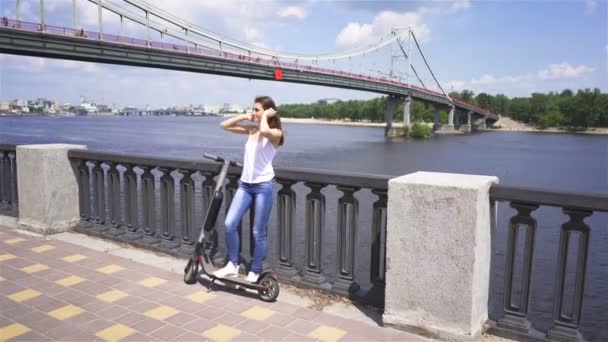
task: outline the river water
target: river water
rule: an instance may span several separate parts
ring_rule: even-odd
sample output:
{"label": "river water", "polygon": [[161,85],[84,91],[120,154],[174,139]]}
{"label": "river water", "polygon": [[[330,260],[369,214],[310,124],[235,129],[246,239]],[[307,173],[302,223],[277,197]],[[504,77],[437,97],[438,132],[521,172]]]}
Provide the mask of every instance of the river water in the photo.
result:
{"label": "river water", "polygon": [[[437,136],[425,141],[383,138],[383,128],[285,123],[286,140],[275,160],[275,167],[294,167],[397,176],[419,171],[450,172],[497,176],[503,184],[582,192],[608,193],[608,136],[521,132],[487,132],[458,136]],[[201,158],[203,151],[241,160],[246,136],[226,132],[218,127],[222,118],[212,117],[98,117],[0,117],[0,143],[20,144],[39,143],[66,143],[87,145],[89,149],[167,157]],[[538,222],[533,268],[529,318],[535,326],[544,331],[551,327],[556,263],[560,225],[567,221],[566,215],[556,208],[541,208],[533,213]],[[592,341],[608,338],[608,214],[596,214],[585,221],[592,227],[581,329],[586,339]],[[504,261],[507,221],[515,212],[505,204],[500,204],[492,265],[491,318],[500,318],[502,305]],[[361,251],[357,260],[369,260],[369,243],[368,216],[374,196],[360,198],[360,211],[364,225],[360,225],[357,246]],[[360,262],[356,265],[357,281],[364,287],[369,285],[369,263]],[[335,274],[335,252],[323,251],[323,266],[329,275]],[[297,208],[304,208],[305,193],[298,192]],[[303,231],[296,231],[296,245],[304,243]],[[324,232],[323,239],[335,239],[335,232]],[[328,208],[329,225],[335,225],[335,217]],[[335,202],[336,194],[328,193],[327,204]],[[296,251],[296,260],[303,260],[303,250]],[[271,223],[269,239],[273,240]]]}

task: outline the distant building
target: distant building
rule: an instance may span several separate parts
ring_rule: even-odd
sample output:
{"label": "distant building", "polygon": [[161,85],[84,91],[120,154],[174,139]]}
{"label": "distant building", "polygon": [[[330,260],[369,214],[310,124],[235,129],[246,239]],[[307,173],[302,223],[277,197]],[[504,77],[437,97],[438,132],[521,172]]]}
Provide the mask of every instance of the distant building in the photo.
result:
{"label": "distant building", "polygon": [[204,113],[211,114],[218,114],[220,111],[220,106],[214,105],[204,105],[203,108]]}
{"label": "distant building", "polygon": [[96,113],[98,112],[98,108],[96,103],[91,101],[87,101],[85,97],[81,97],[81,101],[80,105],[76,106],[75,110],[77,115],[87,115],[91,113]]}
{"label": "distant building", "polygon": [[243,111],[243,107],[239,105],[234,104],[229,106],[229,112],[238,113],[242,113]]}
{"label": "distant building", "polygon": [[15,99],[9,104],[16,107],[23,107],[27,105],[27,101],[22,99]]}
{"label": "distant building", "polygon": [[221,111],[223,113],[243,113],[243,107],[239,105],[235,104],[231,104],[225,103],[222,108]]}
{"label": "distant building", "polygon": [[0,102],[0,112],[7,112],[11,109],[10,108],[9,102]]}

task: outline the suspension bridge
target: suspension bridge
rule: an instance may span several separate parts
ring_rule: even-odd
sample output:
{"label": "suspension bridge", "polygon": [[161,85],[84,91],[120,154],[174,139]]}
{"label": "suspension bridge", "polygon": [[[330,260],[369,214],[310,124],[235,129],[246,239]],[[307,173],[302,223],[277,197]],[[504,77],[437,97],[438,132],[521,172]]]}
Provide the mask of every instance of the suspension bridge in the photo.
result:
{"label": "suspension bridge", "polygon": [[[386,124],[385,134],[389,134],[392,128],[394,108],[404,102],[403,124],[408,127],[411,122],[411,101],[420,101],[434,105],[435,111],[435,129],[448,133],[454,131],[455,114],[466,115],[466,123],[459,128],[470,133],[472,126],[483,129],[497,121],[499,116],[477,106],[449,96],[444,90],[425,56],[413,30],[409,28],[396,28],[371,44],[341,52],[311,55],[281,52],[242,42],[211,32],[141,0],[88,0],[85,6],[97,6],[98,26],[95,30],[86,29],[79,25],[79,12],[77,0],[72,0],[72,25],[65,23],[54,25],[47,24],[44,0],[40,0],[40,14],[38,22],[24,21],[20,16],[20,0],[15,0],[14,17],[2,17],[0,24],[0,53],[176,70],[282,82],[289,82],[358,90],[387,95]],[[105,32],[103,19],[111,15],[118,16],[120,20],[119,32]],[[145,37],[132,37],[124,34],[125,22],[144,29]],[[441,109],[449,112],[447,125],[440,125],[439,118]],[[417,68],[413,61],[416,54],[423,66]],[[152,35],[160,35],[158,40]]]}

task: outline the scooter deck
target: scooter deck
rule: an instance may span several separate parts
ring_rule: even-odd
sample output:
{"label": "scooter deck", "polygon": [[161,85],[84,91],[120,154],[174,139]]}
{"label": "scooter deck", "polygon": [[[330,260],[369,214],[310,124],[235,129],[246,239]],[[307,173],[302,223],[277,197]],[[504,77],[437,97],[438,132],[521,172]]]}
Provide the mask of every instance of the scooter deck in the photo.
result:
{"label": "scooter deck", "polygon": [[[247,275],[245,274],[240,273],[236,276],[229,276],[222,278],[215,278],[221,281],[222,280],[227,280],[241,283],[245,285],[249,285],[256,284],[251,282],[246,281],[246,279]],[[213,273],[221,268],[216,268],[215,266],[210,263],[207,263],[203,261],[205,270],[205,272],[208,276],[212,277]]]}

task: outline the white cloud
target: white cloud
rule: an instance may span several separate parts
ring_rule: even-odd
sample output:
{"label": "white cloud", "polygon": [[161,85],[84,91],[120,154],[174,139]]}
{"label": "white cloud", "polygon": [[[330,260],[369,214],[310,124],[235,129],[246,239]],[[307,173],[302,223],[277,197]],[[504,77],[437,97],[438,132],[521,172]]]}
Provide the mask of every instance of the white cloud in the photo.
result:
{"label": "white cloud", "polygon": [[371,42],[373,39],[373,26],[370,24],[363,24],[355,23],[351,22],[340,32],[336,39],[337,44],[343,46],[350,46],[358,44],[367,43]]}
{"label": "white cloud", "polygon": [[371,23],[350,22],[341,30],[336,39],[336,43],[341,46],[359,46],[368,44],[378,40],[388,34],[395,28],[403,28],[412,27],[416,36],[419,41],[428,41],[430,38],[430,30],[427,25],[421,22],[421,14],[414,12],[410,12],[398,13],[390,11],[383,11],[374,17]]}
{"label": "white cloud", "polygon": [[349,47],[368,44],[373,42],[390,33],[392,29],[412,27],[417,39],[422,42],[429,42],[431,35],[430,28],[423,21],[424,16],[447,15],[451,15],[459,11],[467,9],[471,7],[471,0],[452,0],[444,3],[449,6],[423,6],[414,11],[399,12],[387,10],[379,13],[374,17],[370,23],[350,22],[342,29],[336,38],[336,43],[340,46]]}
{"label": "white cloud", "polygon": [[596,10],[598,5],[597,0],[586,0],[585,3],[585,14],[590,15],[595,13],[595,9]]}
{"label": "white cloud", "polygon": [[560,64],[553,64],[535,73],[516,75],[508,75],[499,77],[489,74],[485,74],[478,78],[467,81],[457,80],[453,80],[445,83],[446,89],[457,91],[467,89],[472,90],[477,93],[481,92],[515,94],[529,94],[530,92],[548,90],[558,87],[576,87],[576,83],[572,83],[586,74],[591,73],[594,69],[585,65],[581,65],[574,67],[567,63]]}
{"label": "white cloud", "polygon": [[581,65],[574,67],[567,63],[563,63],[559,64],[553,64],[549,66],[549,67],[538,72],[539,78],[543,80],[548,79],[573,79],[581,77],[584,74],[593,72],[594,69],[590,67],[585,65]]}
{"label": "white cloud", "polygon": [[289,6],[280,10],[279,10],[278,14],[281,18],[294,17],[298,19],[302,19],[306,17],[308,15],[307,10],[300,6]]}

